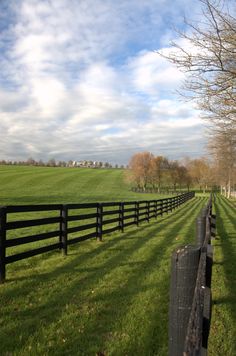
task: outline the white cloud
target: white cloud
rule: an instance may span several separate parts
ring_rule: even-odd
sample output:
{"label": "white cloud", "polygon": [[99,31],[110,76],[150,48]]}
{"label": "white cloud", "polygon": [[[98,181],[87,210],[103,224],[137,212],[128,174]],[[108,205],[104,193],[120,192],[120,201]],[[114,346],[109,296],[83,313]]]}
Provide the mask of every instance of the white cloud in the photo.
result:
{"label": "white cloud", "polygon": [[160,92],[164,90],[168,90],[173,92],[179,85],[181,80],[183,80],[184,76],[179,70],[168,62],[163,58],[156,53],[148,51],[144,51],[134,58],[131,59],[129,63],[129,69],[131,70],[133,78],[133,83],[137,90],[139,90],[151,95],[160,95]]}
{"label": "white cloud", "polygon": [[118,2],[94,0],[79,1],[71,0],[44,1],[34,0],[21,0],[12,4],[18,20],[6,30],[10,45],[5,50],[5,55],[0,57],[0,63],[3,64],[2,79],[3,86],[0,90],[0,142],[1,158],[24,159],[30,156],[46,159],[53,157],[60,159],[70,159],[91,158],[122,163],[126,163],[131,154],[139,150],[148,149],[155,153],[173,156],[183,156],[188,151],[190,136],[194,153],[194,143],[202,145],[202,125],[196,113],[191,105],[178,102],[173,92],[183,78],[183,74],[161,57],[148,48],[154,44],[152,31],[158,31],[163,25],[163,14],[168,12],[169,2],[161,2],[156,0],[139,2],[123,0]]}

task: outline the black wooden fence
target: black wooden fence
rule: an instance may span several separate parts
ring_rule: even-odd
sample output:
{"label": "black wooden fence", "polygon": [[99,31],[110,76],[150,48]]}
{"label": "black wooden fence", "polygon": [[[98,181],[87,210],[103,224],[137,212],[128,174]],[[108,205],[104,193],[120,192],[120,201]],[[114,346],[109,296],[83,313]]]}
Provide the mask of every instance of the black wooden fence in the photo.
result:
{"label": "black wooden fence", "polygon": [[[64,255],[66,255],[68,246],[83,241],[93,238],[96,238],[101,241],[104,235],[115,231],[119,231],[123,232],[126,227],[133,225],[138,225],[143,221],[149,222],[150,218],[155,218],[176,208],[194,196],[195,192],[190,192],[180,195],[160,200],[119,202],[93,203],[83,204],[67,204],[33,205],[5,206],[0,208],[0,283],[4,283],[6,276],[6,265],[11,263],[50,251],[60,249]],[[15,246],[25,245],[30,246],[26,251],[16,251]],[[40,247],[36,246],[36,242],[41,242]],[[30,218],[27,218],[27,214],[30,214]],[[41,216],[46,213],[46,217]]]}
{"label": "black wooden fence", "polygon": [[210,197],[206,207],[202,209],[197,221],[196,246],[188,245],[175,251],[172,256],[172,266],[170,296],[169,319],[169,356],[203,356],[207,354],[207,347],[210,328],[211,312],[211,275],[213,259],[213,252],[211,244],[211,238],[215,236],[215,221],[216,217],[212,213],[212,197]]}

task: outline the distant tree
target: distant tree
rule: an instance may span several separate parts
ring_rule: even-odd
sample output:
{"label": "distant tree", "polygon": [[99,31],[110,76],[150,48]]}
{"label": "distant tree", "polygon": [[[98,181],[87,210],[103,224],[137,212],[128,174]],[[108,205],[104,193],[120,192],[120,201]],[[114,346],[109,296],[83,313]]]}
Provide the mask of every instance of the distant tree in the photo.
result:
{"label": "distant tree", "polygon": [[211,171],[209,162],[204,158],[199,158],[197,159],[190,160],[190,161],[187,168],[190,175],[194,183],[198,185],[200,190],[201,190],[205,191],[210,184],[211,180]]}
{"label": "distant tree", "polygon": [[151,175],[150,179],[153,187],[156,188],[157,185],[158,192],[160,192],[162,180],[168,168],[168,159],[162,156],[156,156],[158,157],[153,157],[151,164]]}
{"label": "distant tree", "polygon": [[36,165],[36,161],[31,157],[27,159],[26,164],[28,165],[32,165],[30,166]]}
{"label": "distant tree", "polygon": [[152,179],[153,160],[154,158],[153,154],[149,152],[143,152],[133,155],[130,161],[129,166],[131,171],[132,177],[133,182],[140,188],[142,188],[144,192],[145,191],[147,187],[148,183],[150,183]]}
{"label": "distant tree", "polygon": [[47,163],[47,166],[52,167],[56,167],[56,162],[54,158],[50,159]]}
{"label": "distant tree", "polygon": [[178,161],[174,160],[176,161],[170,161],[169,164],[169,172],[170,180],[173,186],[173,190],[176,191],[176,187],[178,182],[178,173],[179,165]]}

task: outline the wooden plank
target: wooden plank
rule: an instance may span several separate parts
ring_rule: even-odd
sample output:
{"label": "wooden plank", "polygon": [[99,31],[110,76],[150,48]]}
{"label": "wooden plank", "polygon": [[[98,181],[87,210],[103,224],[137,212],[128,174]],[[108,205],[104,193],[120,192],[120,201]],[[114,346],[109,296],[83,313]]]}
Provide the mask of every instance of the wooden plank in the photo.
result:
{"label": "wooden plank", "polygon": [[68,228],[67,231],[68,234],[71,233],[82,231],[90,229],[95,228],[97,227],[97,223],[92,223],[94,224],[90,224],[74,227]]}
{"label": "wooden plank", "polygon": [[135,211],[135,207],[131,208],[124,208],[124,213],[129,212],[134,212]]}
{"label": "wooden plank", "polygon": [[0,210],[0,283],[4,283],[5,282],[6,272],[6,266],[5,268],[6,262],[6,222],[7,218],[6,209],[5,207],[1,207]]}
{"label": "wooden plank", "polygon": [[120,213],[120,209],[118,210],[104,211],[103,212],[103,216],[112,215],[119,214]]}
{"label": "wooden plank", "polygon": [[119,217],[116,218],[107,220],[103,220],[103,225],[107,225],[113,223],[119,222],[120,221]]}
{"label": "wooden plank", "polygon": [[120,229],[119,226],[117,226],[112,228],[104,230],[103,229],[103,234],[106,234],[114,232]]}
{"label": "wooden plank", "polygon": [[90,213],[92,214],[87,214],[75,215],[69,216],[67,219],[67,221],[75,221],[86,220],[94,218],[97,218],[97,213]]}
{"label": "wooden plank", "polygon": [[124,206],[135,205],[136,201],[131,201],[129,202],[124,202]]}
{"label": "wooden plank", "polygon": [[145,215],[146,217],[146,212],[141,212],[143,213],[139,213],[139,215],[140,217]]}
{"label": "wooden plank", "polygon": [[147,218],[143,218],[138,221],[141,222],[147,221]]}
{"label": "wooden plank", "polygon": [[60,223],[61,219],[60,217],[54,217],[50,218],[46,218],[38,219],[26,220],[10,222],[6,223],[6,228],[7,230],[18,229],[22,228],[35,226],[46,225],[56,223]]}
{"label": "wooden plank", "polygon": [[103,207],[107,207],[118,206],[119,208],[120,202],[104,202],[102,203],[101,203]]}
{"label": "wooden plank", "polygon": [[125,217],[122,219],[126,220],[131,219],[136,217],[136,214],[132,214],[134,215],[123,216]]}
{"label": "wooden plank", "polygon": [[6,264],[10,264],[10,263],[24,259],[31,257],[47,252],[57,249],[59,249],[60,245],[60,243],[55,243],[57,244],[54,244],[46,246],[32,250],[9,256],[6,257]]}
{"label": "wooden plank", "polygon": [[[126,227],[136,224],[136,222],[134,221],[130,221],[132,222],[124,223],[124,227]],[[140,219],[139,221],[141,221]]]}
{"label": "wooden plank", "polygon": [[80,242],[93,238],[97,236],[96,232],[92,233],[78,237],[71,239],[70,239],[67,241],[68,245],[74,244]]}
{"label": "wooden plank", "polygon": [[44,204],[40,205],[26,205],[8,206],[6,207],[7,213],[13,213],[28,212],[32,212],[49,211],[60,210],[62,205],[60,204],[49,204],[47,205]]}
{"label": "wooden plank", "polygon": [[84,203],[76,204],[72,203],[74,204],[66,204],[68,209],[84,209],[93,208],[97,208],[98,203]]}
{"label": "wooden plank", "polygon": [[58,237],[60,234],[60,230],[56,231],[54,231],[35,235],[27,236],[19,238],[15,238],[7,240],[6,242],[6,246],[8,247],[12,247],[20,245],[38,241],[48,239],[54,237]]}

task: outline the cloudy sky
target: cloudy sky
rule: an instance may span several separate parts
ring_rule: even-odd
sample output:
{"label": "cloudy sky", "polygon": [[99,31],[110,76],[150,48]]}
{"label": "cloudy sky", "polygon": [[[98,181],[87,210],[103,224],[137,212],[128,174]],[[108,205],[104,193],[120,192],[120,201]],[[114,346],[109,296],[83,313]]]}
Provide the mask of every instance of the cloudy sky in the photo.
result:
{"label": "cloudy sky", "polygon": [[199,12],[199,3],[195,0],[35,0],[0,0],[0,159],[26,159],[30,157],[46,160],[53,158],[60,160],[73,160],[88,159],[106,161],[113,163],[126,164],[133,153],[148,150],[157,155],[164,155],[172,159],[177,159],[186,156],[195,157],[203,154],[205,141],[204,134],[204,126],[192,104],[181,102],[177,95],[176,91],[183,80],[183,74],[154,52],[158,50],[168,51],[169,41],[176,38],[174,27],[183,29],[183,15],[196,17]]}

